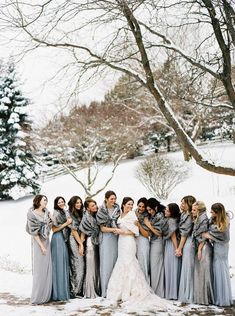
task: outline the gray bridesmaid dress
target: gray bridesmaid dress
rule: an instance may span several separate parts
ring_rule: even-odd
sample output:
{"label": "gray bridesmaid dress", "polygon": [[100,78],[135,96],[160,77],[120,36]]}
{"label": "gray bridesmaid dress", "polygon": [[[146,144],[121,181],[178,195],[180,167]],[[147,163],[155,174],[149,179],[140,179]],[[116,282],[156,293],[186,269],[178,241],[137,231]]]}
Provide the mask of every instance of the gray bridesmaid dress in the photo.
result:
{"label": "gray bridesmaid dress", "polygon": [[212,237],[213,247],[213,273],[214,277],[213,281],[214,287],[215,305],[222,306],[229,306],[233,305],[232,293],[231,288],[231,282],[229,272],[228,258],[229,242],[230,237],[229,234],[229,225],[226,230],[227,231],[221,232],[219,231],[217,225],[213,223],[213,219],[210,219],[209,226],[209,232]]}
{"label": "gray bridesmaid dress", "polygon": [[187,237],[186,241],[183,248],[182,259],[180,279],[179,287],[178,300],[184,303],[193,303],[193,293],[194,289],[193,284],[194,276],[195,254],[195,249],[192,242],[192,230],[193,226],[191,214],[184,212],[181,215],[179,226],[179,231],[181,236]]}
{"label": "gray bridesmaid dress", "polygon": [[[194,221],[193,231],[192,236],[193,234],[193,240],[195,247],[195,258],[194,281],[194,295],[193,302],[197,304],[207,305],[214,304],[213,282],[212,261],[212,247],[209,241],[202,238],[202,233],[208,231],[208,218],[205,211],[199,215],[199,217],[195,223]],[[202,241],[206,242],[205,243],[202,249],[202,257],[200,261],[198,260],[197,253],[198,244]]]}
{"label": "gray bridesmaid dress", "polygon": [[[163,237],[159,237],[152,233],[150,237],[150,284],[152,288],[155,293],[156,294],[161,297],[164,297],[164,244]],[[160,232],[163,233],[163,226],[164,228],[166,222],[164,216],[162,212],[159,212],[150,218],[151,225]]]}
{"label": "gray bridesmaid dress", "polygon": [[[140,266],[145,276],[146,281],[149,283],[150,279],[149,275],[150,267],[150,242],[149,237],[144,237],[146,236],[141,235],[141,231],[138,237],[136,237],[137,247],[137,258]],[[144,218],[148,216],[147,212],[142,213],[138,213],[138,211],[136,211],[136,215],[141,226],[147,231],[149,231],[149,229],[145,226],[144,222]]]}
{"label": "gray bridesmaid dress", "polygon": [[[33,209],[30,209],[27,215],[27,219],[26,230],[32,237],[32,264],[33,280],[32,291],[30,300],[32,304],[42,304],[47,302],[51,299],[52,287],[52,269],[51,254],[49,237],[52,223],[49,214],[48,210],[46,209],[43,217],[35,213]],[[38,235],[47,250],[46,255],[43,255],[41,250],[34,237]]]}
{"label": "gray bridesmaid dress", "polygon": [[165,282],[165,298],[168,299],[172,299],[177,300],[178,296],[179,280],[181,265],[181,258],[176,256],[175,255],[175,248],[171,239],[171,235],[175,232],[177,235],[178,225],[178,220],[174,218],[169,217],[168,219],[167,217],[168,225],[168,229],[167,234],[164,235],[165,246],[164,251],[164,260]]}
{"label": "gray bridesmaid dress", "polygon": [[[69,261],[67,245],[66,243],[68,235],[67,233],[68,229],[66,226],[63,230],[53,233],[51,241],[52,266],[52,300],[69,300],[70,296],[69,287]],[[57,227],[65,223],[67,219],[65,211],[61,210],[54,210],[53,217],[53,225]]]}
{"label": "gray bridesmaid dress", "polygon": [[[70,232],[68,240],[69,259],[70,269],[70,294],[71,298],[73,298],[82,296],[83,286],[84,277],[85,273],[85,265],[84,256],[79,255],[79,249],[78,244],[71,232]],[[69,213],[69,214],[72,219],[72,224],[68,226],[72,229],[77,230],[78,234],[80,235],[80,231],[79,226],[81,222],[81,218],[77,217],[70,212]]]}
{"label": "gray bridesmaid dress", "polygon": [[85,298],[95,298],[100,296],[100,284],[99,261],[99,227],[96,220],[96,216],[92,214],[88,211],[86,211],[82,219],[80,226],[80,230],[86,235],[86,239],[85,244],[86,244],[85,251],[85,263],[86,261],[85,275],[83,289],[83,294]]}
{"label": "gray bridesmaid dress", "polygon": [[[99,239],[99,243],[100,265],[101,292],[102,297],[106,297],[106,293],[109,280],[111,275],[118,256],[118,236],[113,233],[102,233],[100,230]],[[120,215],[120,209],[118,204],[115,204],[112,209],[108,210],[105,203],[99,207],[98,211],[96,216],[98,225],[103,225],[107,227],[111,227],[115,228],[119,226],[117,226],[117,220]]]}

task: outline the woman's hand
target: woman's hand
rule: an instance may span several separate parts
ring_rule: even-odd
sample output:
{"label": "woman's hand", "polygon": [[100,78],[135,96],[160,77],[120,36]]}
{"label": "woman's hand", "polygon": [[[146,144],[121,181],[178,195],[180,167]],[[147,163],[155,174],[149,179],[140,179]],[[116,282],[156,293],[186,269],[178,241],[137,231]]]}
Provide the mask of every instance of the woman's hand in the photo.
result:
{"label": "woman's hand", "polygon": [[175,251],[175,256],[179,257],[182,256],[182,249],[177,248]]}
{"label": "woman's hand", "polygon": [[211,236],[210,235],[208,232],[203,232],[202,235],[202,237],[206,239],[210,239]]}
{"label": "woman's hand", "polygon": [[46,255],[47,251],[47,250],[43,245],[41,246],[40,247],[40,248],[42,252],[43,255]]}
{"label": "woman's hand", "polygon": [[140,224],[138,220],[133,223],[138,227],[140,226]]}
{"label": "woman's hand", "polygon": [[117,228],[115,230],[115,234],[119,234],[118,235],[126,233],[122,230],[123,229]]}
{"label": "woman's hand", "polygon": [[144,219],[144,223],[149,229],[151,226],[151,224],[148,218],[146,216]]}
{"label": "woman's hand", "polygon": [[79,245],[79,254],[82,256],[84,256],[84,247],[82,243],[80,244]]}
{"label": "woman's hand", "polygon": [[72,218],[68,218],[66,222],[66,226],[71,224],[72,222]]}
{"label": "woman's hand", "polygon": [[199,249],[198,250],[197,256],[199,261],[201,261],[202,257],[202,251],[203,250]]}

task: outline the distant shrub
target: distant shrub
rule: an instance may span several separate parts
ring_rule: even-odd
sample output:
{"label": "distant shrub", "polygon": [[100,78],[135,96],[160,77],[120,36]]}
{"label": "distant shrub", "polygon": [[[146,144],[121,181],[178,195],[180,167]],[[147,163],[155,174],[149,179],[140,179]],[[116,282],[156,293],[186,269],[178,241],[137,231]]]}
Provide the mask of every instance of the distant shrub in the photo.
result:
{"label": "distant shrub", "polygon": [[140,162],[136,170],[136,176],[138,179],[147,189],[154,197],[161,199],[167,199],[170,193],[175,187],[186,179],[189,175],[189,169],[183,162],[175,161],[171,160],[165,156],[156,155],[152,155],[147,157],[144,161]]}
{"label": "distant shrub", "polygon": [[4,255],[6,256],[0,256],[0,269],[8,271],[15,272],[22,274],[28,273],[30,270],[22,265],[16,261],[12,260],[9,255]]}

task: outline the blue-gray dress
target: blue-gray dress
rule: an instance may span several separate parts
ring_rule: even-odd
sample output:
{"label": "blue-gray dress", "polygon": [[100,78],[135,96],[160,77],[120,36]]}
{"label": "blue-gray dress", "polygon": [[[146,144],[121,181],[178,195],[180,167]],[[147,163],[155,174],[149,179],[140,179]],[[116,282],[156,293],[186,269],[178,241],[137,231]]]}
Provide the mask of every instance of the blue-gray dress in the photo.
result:
{"label": "blue-gray dress", "polygon": [[[49,213],[46,209],[43,217],[38,214],[32,209],[30,209],[27,215],[27,219],[26,230],[32,237],[32,264],[33,280],[32,291],[30,300],[32,304],[42,304],[49,301],[51,299],[52,285],[52,270],[51,253],[49,237],[52,224]],[[39,236],[47,251],[45,256],[42,252],[37,242],[34,238],[35,236]]]}
{"label": "blue-gray dress", "polygon": [[[198,219],[194,222],[192,236],[193,234],[193,240],[195,248],[195,259],[194,282],[194,295],[193,302],[197,304],[209,305],[214,303],[213,283],[212,260],[212,247],[209,241],[204,239],[201,234],[208,231],[208,227],[209,221],[205,211],[199,215]],[[202,257],[200,261],[198,259],[197,254],[199,243],[204,241],[205,243],[202,249]]]}
{"label": "blue-gray dress", "polygon": [[85,275],[83,289],[83,294],[85,298],[95,298],[100,295],[100,284],[99,261],[99,227],[96,220],[96,215],[91,213],[87,209],[83,217],[81,223],[79,227],[81,231],[86,235],[86,239],[85,244],[86,244],[85,251],[85,263],[86,261]]}
{"label": "blue-gray dress", "polygon": [[[51,241],[52,266],[52,300],[67,300],[70,298],[69,281],[69,262],[68,251],[66,242],[68,238],[68,227],[65,228],[57,232],[53,233]],[[54,210],[53,217],[53,224],[55,227],[59,227],[67,221],[66,210]]]}
{"label": "blue-gray dress", "polygon": [[229,242],[230,237],[229,234],[229,225],[224,232],[219,232],[217,225],[213,221],[213,219],[210,219],[209,224],[209,234],[211,235],[213,244],[213,273],[214,277],[213,280],[215,301],[215,305],[222,306],[231,306],[233,303],[232,297],[231,284],[229,272],[228,258]]}
{"label": "blue-gray dress", "polygon": [[[156,235],[152,233],[150,237],[150,284],[153,290],[158,296],[163,297],[164,297],[164,244],[163,237],[156,236]],[[150,222],[153,227],[159,231],[159,232],[164,233],[164,228],[166,224],[166,221],[162,212],[159,212],[150,218]]]}
{"label": "blue-gray dress", "polygon": [[164,248],[164,260],[165,282],[165,298],[168,299],[173,299],[177,300],[178,296],[179,279],[181,266],[181,258],[176,256],[175,255],[175,248],[173,243],[171,239],[172,234],[175,232],[177,238],[178,230],[178,226],[179,224],[177,219],[170,217],[167,218],[168,225],[168,229],[167,233],[164,234],[164,239],[165,243]]}
{"label": "blue-gray dress", "polygon": [[181,213],[179,227],[179,231],[181,236],[187,237],[187,238],[182,251],[182,259],[180,279],[179,287],[178,300],[184,303],[193,303],[193,290],[194,292],[193,284],[194,276],[195,254],[195,248],[192,242],[192,230],[193,226],[191,214],[186,212]]}
{"label": "blue-gray dress", "polygon": [[[84,256],[79,255],[79,246],[75,238],[72,234],[72,232],[70,232],[68,240],[69,259],[70,269],[70,294],[71,298],[78,297],[82,296],[83,288],[83,284],[85,272],[85,265]],[[81,218],[77,217],[73,214],[70,211],[69,214],[72,219],[72,224],[68,227],[77,231],[80,236],[80,232],[81,234],[79,227],[81,222]]]}
{"label": "blue-gray dress", "polygon": [[[106,293],[109,280],[111,275],[118,256],[118,236],[113,233],[104,233],[100,231],[99,239],[100,267],[101,291],[102,297],[106,297]],[[118,204],[114,205],[113,209],[108,210],[105,203],[99,207],[96,218],[98,225],[115,228],[119,226],[117,226],[117,220],[120,215],[120,209]]]}
{"label": "blue-gray dress", "polygon": [[[137,236],[136,238],[137,246],[137,258],[141,268],[145,276],[146,281],[149,283],[150,259],[150,241],[149,237],[147,237],[143,236],[140,231],[138,238]],[[143,228],[144,229],[149,232],[149,231],[148,227],[144,224],[144,218],[148,216],[148,212],[140,213],[136,210],[136,215],[140,224]]]}

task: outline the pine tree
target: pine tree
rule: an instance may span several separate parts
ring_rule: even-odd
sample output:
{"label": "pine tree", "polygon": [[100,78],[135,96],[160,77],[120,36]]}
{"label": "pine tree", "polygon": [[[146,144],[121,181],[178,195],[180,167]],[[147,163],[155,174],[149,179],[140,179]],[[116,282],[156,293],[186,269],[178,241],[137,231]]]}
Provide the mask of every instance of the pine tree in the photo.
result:
{"label": "pine tree", "polygon": [[18,83],[16,79],[16,74],[14,64],[10,63],[0,77],[0,199],[16,199],[29,194],[34,194],[38,192],[40,188],[38,180],[39,168],[35,158],[32,153],[32,143],[29,134],[31,130],[30,121],[27,112],[27,105],[29,104],[29,100],[23,96],[21,91],[18,87]]}

